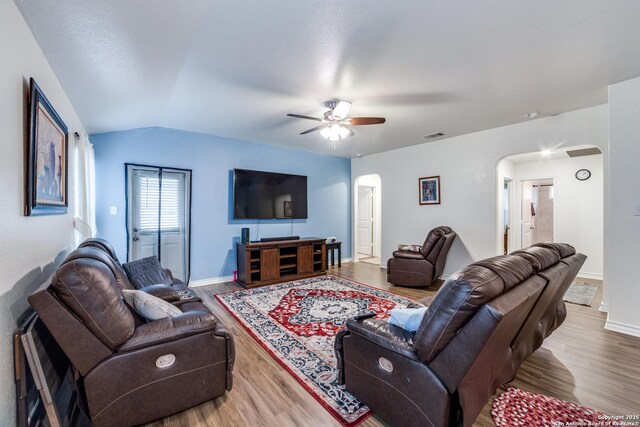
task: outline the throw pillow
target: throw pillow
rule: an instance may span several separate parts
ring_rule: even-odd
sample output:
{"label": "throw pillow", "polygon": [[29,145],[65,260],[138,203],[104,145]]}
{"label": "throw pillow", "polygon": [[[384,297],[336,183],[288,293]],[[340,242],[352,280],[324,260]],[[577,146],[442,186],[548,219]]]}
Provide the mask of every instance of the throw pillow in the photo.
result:
{"label": "throw pillow", "polygon": [[390,315],[388,322],[401,328],[411,332],[416,332],[427,310],[426,306],[421,308],[405,308],[403,309],[395,308],[389,311]]}
{"label": "throw pillow", "polygon": [[398,250],[404,251],[417,252],[421,252],[422,248],[422,246],[420,245],[409,245],[402,244],[398,245]]}
{"label": "throw pillow", "polygon": [[155,284],[162,284],[171,285],[173,282],[160,263],[157,257],[155,255],[150,257],[144,258],[123,264],[123,268],[132,284],[138,289]]}
{"label": "throw pillow", "polygon": [[121,290],[125,301],[141,316],[150,321],[182,314],[181,310],[172,304],[154,296],[138,290]]}

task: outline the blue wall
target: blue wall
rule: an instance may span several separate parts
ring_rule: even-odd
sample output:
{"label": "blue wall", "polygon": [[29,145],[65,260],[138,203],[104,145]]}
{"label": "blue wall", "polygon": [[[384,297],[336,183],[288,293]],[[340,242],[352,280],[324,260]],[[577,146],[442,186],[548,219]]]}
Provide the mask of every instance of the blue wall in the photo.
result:
{"label": "blue wall", "polygon": [[[91,135],[91,141],[94,145],[96,161],[96,217],[99,236],[112,242],[121,261],[126,261],[125,163],[192,169],[192,204],[191,279],[197,280],[231,275],[236,268],[235,242],[239,241],[240,229],[245,226],[251,228],[251,238],[291,235],[291,220],[262,220],[258,228],[258,221],[233,220],[230,205],[232,198],[231,169],[240,168],[308,175],[308,220],[293,220],[293,235],[326,237],[335,236],[343,242],[343,257],[351,257],[351,217],[350,160],[268,145],[164,128],[145,128],[132,130]],[[118,211],[116,217],[109,214],[110,206],[116,206]]]}

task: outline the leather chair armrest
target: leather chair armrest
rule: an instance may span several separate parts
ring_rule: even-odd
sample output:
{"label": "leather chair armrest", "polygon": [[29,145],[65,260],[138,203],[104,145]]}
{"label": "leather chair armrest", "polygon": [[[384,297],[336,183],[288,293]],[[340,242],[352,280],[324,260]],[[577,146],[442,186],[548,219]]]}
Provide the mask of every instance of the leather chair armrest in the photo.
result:
{"label": "leather chair armrest", "polygon": [[147,286],[141,289],[144,292],[169,302],[175,302],[181,300],[176,290],[174,290],[171,286],[163,284],[156,284],[154,285]]}
{"label": "leather chair armrest", "polygon": [[196,312],[188,312],[174,316],[155,320],[139,326],[135,329],[132,337],[118,348],[117,353],[124,353],[133,351],[170,341],[174,341],[186,337],[208,331],[215,330],[218,323],[217,319],[212,313]]}
{"label": "leather chair armrest", "polygon": [[415,334],[398,327],[389,323],[385,320],[374,318],[370,318],[360,319],[352,318],[347,320],[347,332],[357,334],[380,346],[409,358],[417,360],[417,356],[414,347],[414,340]]}
{"label": "leather chair armrest", "polygon": [[393,252],[393,257],[396,258],[412,259],[419,260],[425,260],[424,256],[420,253],[418,252],[408,251],[398,250]]}
{"label": "leather chair armrest", "polygon": [[435,297],[435,295],[433,296],[428,296],[417,300],[407,306],[407,308],[414,308],[429,307],[432,303]]}

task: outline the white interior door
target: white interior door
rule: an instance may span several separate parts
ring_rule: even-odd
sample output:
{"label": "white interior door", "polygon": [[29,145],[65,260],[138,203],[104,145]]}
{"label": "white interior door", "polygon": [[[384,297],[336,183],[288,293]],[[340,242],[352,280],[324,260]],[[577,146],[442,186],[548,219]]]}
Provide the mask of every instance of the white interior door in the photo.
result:
{"label": "white interior door", "polygon": [[358,204],[357,227],[357,247],[356,247],[358,254],[369,256],[373,256],[373,187],[363,186],[358,186]]}
{"label": "white interior door", "polygon": [[162,265],[172,271],[173,276],[187,282],[189,275],[189,263],[190,171],[173,169],[131,165],[127,165],[128,184],[127,216],[128,240],[128,260],[131,261],[154,255],[158,257]]}
{"label": "white interior door", "polygon": [[532,214],[533,198],[533,186],[531,181],[522,181],[522,195],[521,218],[521,247],[524,248],[528,247],[532,244],[533,218]]}

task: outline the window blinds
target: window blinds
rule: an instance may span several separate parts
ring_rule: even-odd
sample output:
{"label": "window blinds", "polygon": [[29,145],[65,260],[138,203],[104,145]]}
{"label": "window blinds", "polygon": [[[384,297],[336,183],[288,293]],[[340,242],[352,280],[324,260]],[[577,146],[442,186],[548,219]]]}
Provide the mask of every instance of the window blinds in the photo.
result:
{"label": "window blinds", "polygon": [[159,229],[163,231],[179,230],[184,214],[184,195],[181,190],[184,185],[184,174],[146,170],[135,170],[134,175],[134,183],[139,197],[138,201],[138,226],[141,231],[151,231]]}

